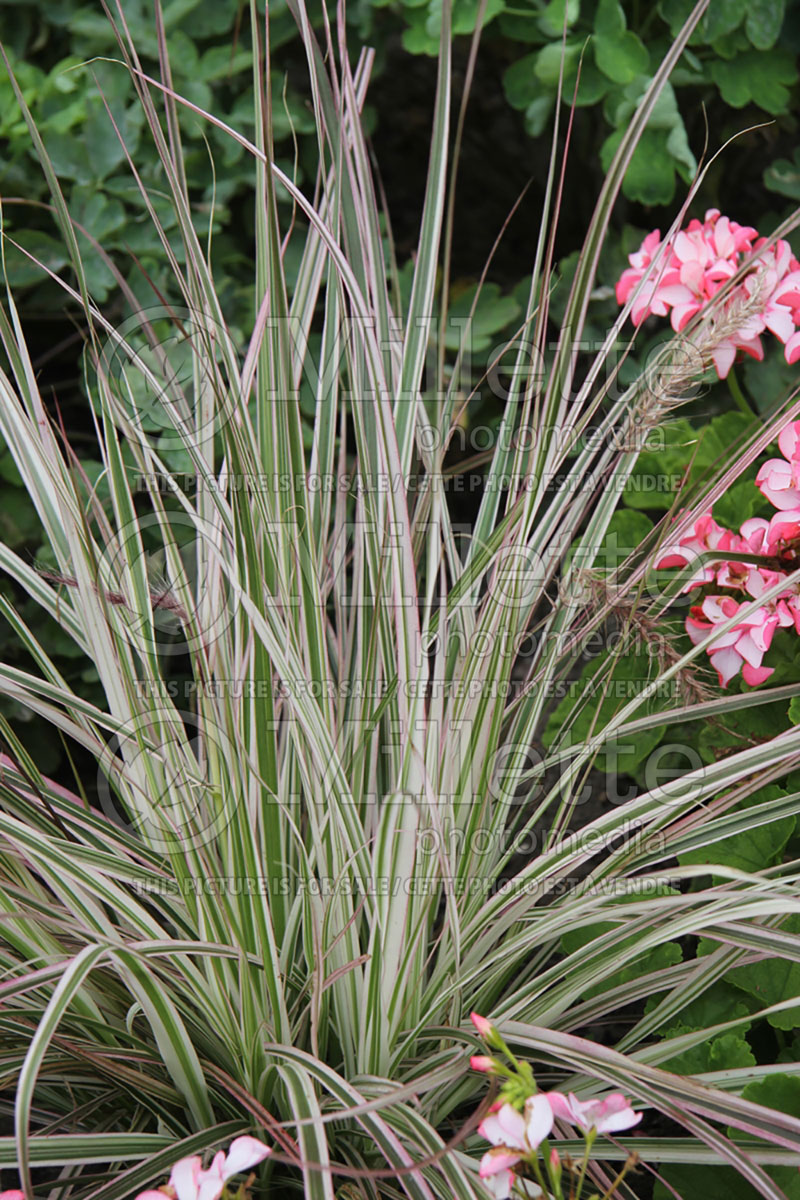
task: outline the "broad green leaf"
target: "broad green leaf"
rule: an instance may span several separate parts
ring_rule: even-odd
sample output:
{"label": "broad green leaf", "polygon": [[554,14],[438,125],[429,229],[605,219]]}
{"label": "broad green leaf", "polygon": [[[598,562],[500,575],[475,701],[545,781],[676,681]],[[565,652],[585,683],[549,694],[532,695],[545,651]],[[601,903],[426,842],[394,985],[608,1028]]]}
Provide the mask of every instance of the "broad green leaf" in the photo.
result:
{"label": "broad green leaf", "polygon": [[[697,1044],[687,1051],[660,1064],[661,1068],[680,1074],[699,1074],[704,1072],[726,1070],[742,1067],[754,1066],[757,1062],[748,1042],[741,1034],[730,1032]],[[672,1031],[674,1036],[692,1031],[678,1026]]]}
{"label": "broad green leaf", "polygon": [[596,35],[612,39],[623,34],[627,27],[625,15],[622,7],[618,0],[600,0],[595,16],[594,29]]}
{"label": "broad green leaf", "polygon": [[[624,495],[624,503],[632,508],[670,509],[683,480],[688,486],[704,478],[713,467],[726,461],[729,451],[750,428],[751,422],[743,413],[727,412],[714,419],[701,429],[696,429],[684,418],[677,418],[662,428],[663,447],[657,451],[645,450],[640,454]],[[758,490],[750,484],[758,503]]]}
{"label": "broad green leaf", "polygon": [[[574,102],[579,107],[590,106],[602,99],[612,85],[610,80],[598,68],[591,54],[585,54],[582,61],[573,62],[565,74],[564,87],[562,98],[565,104],[570,105]],[[577,80],[577,92],[575,86]]]}
{"label": "broad green leaf", "polygon": [[679,118],[675,125],[669,131],[666,143],[667,150],[676,163],[682,165],[685,169],[681,174],[687,180],[697,171],[697,163],[688,141],[688,136],[683,120]]}
{"label": "broad green leaf", "polygon": [[748,49],[751,44],[743,27],[740,27],[723,35],[712,42],[712,49],[716,55],[724,59],[732,59],[740,52]]}
{"label": "broad green leaf", "polygon": [[580,56],[582,45],[576,42],[568,43],[562,48],[561,43],[552,43],[544,47],[537,55],[534,69],[537,77],[542,83],[553,89],[557,87],[561,71],[562,53],[565,60],[564,69],[574,68]]}
{"label": "broad green leaf", "polygon": [[554,107],[554,98],[551,94],[538,97],[529,104],[524,114],[525,127],[530,136],[535,138],[541,135],[547,127]]}
{"label": "broad green leaf", "polygon": [[[480,9],[480,0],[453,0],[452,15],[452,30],[454,34],[471,34],[475,29]],[[442,0],[430,0],[427,31],[431,37],[438,37],[441,26],[441,18]],[[483,13],[482,26],[483,28],[505,9],[505,0],[487,0]]]}
{"label": "broad green leaf", "polygon": [[[664,1037],[678,1036],[679,1031],[694,1032],[746,1015],[750,1010],[748,1003],[742,998],[741,992],[722,979],[714,983],[678,1013],[675,1024],[665,1027],[661,1032]],[[646,1005],[647,1013],[656,1007],[658,1002],[654,997]],[[751,1024],[747,1023],[740,1026],[737,1032],[744,1035],[749,1029]]]}
{"label": "broad green leaf", "polygon": [[768,113],[777,114],[785,111],[789,98],[789,86],[797,81],[798,73],[794,57],[788,49],[778,48],[768,52],[754,50],[746,51],[730,61],[714,60],[711,65],[711,74],[725,102],[736,108],[740,108],[752,101]]}
{"label": "broad green leaf", "polygon": [[785,12],[785,0],[748,0],[745,27],[748,37],[755,48],[759,50],[768,50],[775,44],[780,34]]}
{"label": "broad green leaf", "polygon": [[646,72],[649,64],[649,55],[647,49],[635,33],[629,31],[613,36],[596,34],[593,41],[595,60],[599,69],[615,83],[627,84]]}
{"label": "broad green leaf", "polygon": [[581,4],[579,0],[549,0],[538,19],[538,25],[542,33],[547,37],[561,38],[563,32],[565,20],[565,15],[567,28],[571,27],[579,17]]}
{"label": "broad green leaf", "polygon": [[[633,697],[643,690],[651,678],[654,664],[646,653],[623,654],[614,660],[604,655],[587,663],[580,679],[569,682],[565,695],[549,718],[542,739],[545,746],[574,745],[585,740],[592,733],[599,734],[617,712]],[[596,766],[612,775],[633,775],[646,760],[662,738],[662,729],[654,728],[641,733],[636,738],[613,740],[597,755]],[[658,701],[652,697],[644,707],[649,713],[658,711]]]}
{"label": "broad green leaf", "polygon": [[[678,943],[668,942],[646,951],[639,957],[622,968],[605,975],[600,982],[587,988],[584,994],[586,998],[599,995],[605,991],[632,981],[646,974],[667,968],[682,960],[682,952]],[[598,936],[620,927],[613,922],[600,922],[569,931],[562,936],[562,948],[565,954],[571,954],[592,943]],[[628,938],[622,938],[619,943],[620,951],[631,948],[638,941],[638,934]],[[623,897],[617,902],[623,909],[627,898]],[[668,894],[669,889],[664,887],[663,894]]]}
{"label": "broad green leaf", "polygon": [[[637,552],[653,527],[652,521],[644,513],[621,509],[615,512],[611,518],[605,538],[594,560],[594,567],[599,570],[610,573],[616,570],[625,559]],[[566,559],[567,564],[572,561],[572,553]]]}
{"label": "broad green leaf", "polygon": [[800,201],[800,148],[794,151],[793,160],[781,159],[774,160],[764,171],[764,185],[772,191],[796,201]]}
{"label": "broad green leaf", "polygon": [[538,52],[525,55],[510,66],[503,74],[503,87],[507,100],[514,108],[525,109],[538,97],[543,94],[543,86],[541,80],[535,73],[535,68],[538,58]]}
{"label": "broad green leaf", "polygon": [[749,1084],[743,1090],[743,1097],[756,1103],[788,1113],[793,1116],[800,1117],[800,1076],[779,1073]]}
{"label": "broad green leaf", "polygon": [[748,0],[712,0],[701,22],[701,29],[707,41],[711,42],[731,32],[739,26],[748,9]]}
{"label": "broad green leaf", "polygon": [[109,199],[103,192],[82,188],[74,188],[70,205],[70,213],[76,223],[84,227],[89,235],[105,247],[109,236],[123,228],[126,224],[127,219],[124,206],[119,200]]}
{"label": "broad green leaf", "polygon": [[[785,1112],[795,1117],[800,1117],[800,1080],[796,1075],[782,1074],[775,1074],[749,1084],[742,1091],[743,1098],[776,1110]],[[774,1166],[767,1168],[767,1173],[782,1190],[788,1200],[800,1200],[800,1174],[797,1169],[785,1166]],[[729,1136],[735,1139],[742,1137],[735,1129],[728,1129]]]}
{"label": "broad green leaf", "polygon": [[100,97],[94,97],[89,105],[83,136],[86,140],[89,161],[97,180],[104,179],[126,160],[125,149],[133,156],[138,146],[142,124],[141,110],[136,106],[124,107],[121,102],[111,103],[116,129]]}
{"label": "broad green leaf", "polygon": [[[697,165],[688,142],[686,131],[673,88],[666,83],[653,109],[645,132],[650,138],[649,146],[651,158],[655,155],[649,178],[645,146],[637,160],[636,154],[625,187],[626,193],[647,203],[653,202],[645,198],[655,194],[658,186],[662,188],[661,196],[665,198],[668,189],[674,188],[674,177],[670,168],[670,158],[682,177],[688,181],[696,171]],[[611,123],[621,129],[627,126],[650,81],[646,76],[630,82],[621,92],[611,93],[605,105],[606,113]],[[610,149],[617,143],[613,134],[601,153],[607,157]],[[653,131],[665,131],[666,139],[652,138]]]}
{"label": "broad green leaf", "polygon": [[489,283],[482,286],[474,314],[470,320],[470,313],[477,290],[477,285],[471,285],[460,290],[453,288],[448,313],[448,321],[445,332],[445,345],[450,349],[457,350],[465,337],[472,352],[482,352],[492,346],[493,336],[516,320],[520,312],[520,306],[512,295],[502,296],[499,284]]}
{"label": "broad green leaf", "polygon": [[[711,0],[706,10],[690,40],[690,45],[698,45],[714,41],[736,29],[741,22],[747,10],[747,0]],[[693,7],[691,0],[661,0],[660,11],[674,37],[682,25]]]}
{"label": "broad green leaf", "polygon": [[402,43],[405,50],[412,54],[425,54],[432,57],[438,53],[439,39],[428,30],[427,10],[423,8],[413,8],[405,13],[405,17],[408,22],[408,26],[402,33]]}
{"label": "broad green leaf", "polygon": [[251,70],[252,62],[252,56],[249,50],[234,50],[229,46],[225,44],[211,47],[203,53],[198,64],[198,70],[201,78],[208,83],[221,79],[227,80],[242,72]]}
{"label": "broad green leaf", "polygon": [[685,1200],[707,1200],[718,1197],[728,1200],[758,1200],[758,1193],[733,1168],[722,1165],[711,1166],[695,1164],[670,1164],[661,1167],[660,1174],[666,1182],[656,1179],[653,1195],[654,1200],[675,1200],[676,1195]]}
{"label": "broad green leaf", "polygon": [[[765,1007],[798,996],[798,1004],[769,1015],[767,1019],[770,1025],[779,1030],[789,1031],[800,1027],[800,964],[775,956],[751,964],[735,967],[728,972],[726,979],[735,986],[740,988],[754,998],[760,1006]],[[800,916],[792,915],[783,922],[781,928],[787,932],[796,934],[800,932]]]}
{"label": "broad green leaf", "polygon": [[37,543],[42,535],[42,527],[38,515],[23,493],[11,486],[0,486],[0,539],[11,548],[15,549]]}
{"label": "broad green leaf", "polygon": [[231,28],[230,13],[225,6],[218,3],[214,0],[200,0],[181,18],[181,25],[192,36],[198,39],[210,37],[227,33]]}
{"label": "broad green leaf", "polygon": [[68,258],[62,242],[47,233],[33,229],[29,230],[9,231],[9,237],[23,247],[27,255],[10,243],[6,243],[5,252],[6,279],[11,287],[18,287],[41,282],[46,278],[45,271],[29,258],[28,253],[49,270],[57,273],[66,265]]}
{"label": "broad green leaf", "polygon": [[[795,828],[796,820],[790,816],[765,824],[759,824],[745,832],[714,842],[705,847],[678,855],[680,863],[689,865],[718,864],[755,873],[780,861],[784,850]],[[776,800],[788,794],[776,785],[772,784],[758,790],[737,806],[738,812],[754,805]]]}
{"label": "broad green leaf", "polygon": [[738,529],[744,521],[756,515],[764,515],[763,497],[753,483],[753,479],[744,476],[739,479],[714,503],[713,514],[718,523],[727,528]]}
{"label": "broad green leaf", "polygon": [[[671,202],[675,189],[675,168],[667,147],[668,137],[664,131],[646,128],[634,152],[624,178],[623,188],[625,195],[646,205],[665,204]],[[601,162],[606,169],[622,139],[623,133],[621,128],[607,138],[601,148]]]}
{"label": "broad green leaf", "polygon": [[717,720],[705,725],[698,737],[697,745],[700,755],[706,763],[712,763],[740,749],[743,741],[767,741],[788,727],[785,703],[776,702],[760,705],[756,708],[729,713]]}

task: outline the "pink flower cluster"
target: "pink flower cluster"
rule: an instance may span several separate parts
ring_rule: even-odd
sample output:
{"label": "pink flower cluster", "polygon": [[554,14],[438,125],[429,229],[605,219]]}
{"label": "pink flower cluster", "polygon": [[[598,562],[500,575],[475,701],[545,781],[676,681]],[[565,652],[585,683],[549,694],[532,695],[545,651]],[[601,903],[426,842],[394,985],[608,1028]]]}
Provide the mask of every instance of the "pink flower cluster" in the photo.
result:
{"label": "pink flower cluster", "polygon": [[[476,1055],[471,1058],[472,1069],[508,1078],[499,1100],[495,1102],[478,1128],[479,1134],[492,1144],[492,1148],[483,1155],[478,1172],[493,1197],[504,1200],[510,1196],[515,1177],[513,1168],[522,1161],[533,1162],[542,1141],[550,1134],[555,1120],[559,1119],[582,1130],[589,1146],[597,1134],[616,1132],[631,1128],[641,1120],[642,1113],[634,1112],[622,1093],[612,1093],[604,1100],[579,1101],[574,1094],[564,1095],[558,1092],[538,1092],[529,1064],[516,1062],[497,1029],[489,1019],[473,1011],[470,1017],[477,1031],[490,1047],[501,1050],[512,1060],[513,1070],[505,1066],[500,1060],[487,1055]],[[557,1193],[561,1196],[560,1181],[562,1167],[557,1152],[552,1148],[548,1161],[548,1169],[555,1180]]]}
{"label": "pink flower cluster", "polygon": [[[694,644],[710,641],[708,654],[723,687],[741,671],[746,684],[754,686],[767,680],[774,670],[761,664],[777,629],[793,627],[800,635],[800,589],[796,583],[748,614],[722,635],[714,636],[714,630],[732,619],[800,566],[800,422],[793,422],[781,432],[778,445],[784,457],[767,461],[756,475],[756,485],[778,510],[771,520],[753,518],[744,522],[738,534],[720,527],[707,512],[696,521],[691,533],[663,550],[656,567],[686,567],[711,550],[732,557],[699,566],[684,587],[684,592],[708,586],[728,589],[724,594],[707,594],[701,602],[692,607],[685,627]],[[737,561],[737,553],[767,560],[763,565],[756,562]]]}
{"label": "pink flower cluster", "polygon": [[505,1200],[510,1194],[514,1179],[513,1169],[521,1160],[534,1154],[543,1140],[550,1134],[555,1119],[560,1119],[579,1128],[584,1132],[609,1133],[630,1129],[641,1120],[642,1114],[634,1111],[621,1093],[612,1093],[604,1100],[579,1101],[571,1092],[567,1097],[557,1092],[543,1092],[528,1097],[521,1112],[510,1104],[499,1101],[493,1105],[489,1115],[480,1124],[478,1132],[492,1144],[492,1148],[482,1158],[478,1172],[492,1195],[500,1200]]}
{"label": "pink flower cluster", "polygon": [[715,313],[715,324],[719,335],[706,340],[719,377],[726,378],[739,349],[759,360],[765,356],[760,336],[768,329],[784,344],[786,361],[793,364],[800,356],[800,262],[793,257],[789,243],[781,239],[766,249],[766,240],[752,227],[740,225],[710,208],[701,223],[697,218],[675,236],[656,265],[652,263],[662,245],[659,229],[648,234],[637,251],[629,256],[630,267],[624,271],[616,286],[617,302],[624,305],[641,282],[641,289],[633,301],[630,315],[636,326],[652,314],[664,317],[669,313],[673,330],[680,331],[740,269],[749,254],[761,252],[744,278]]}
{"label": "pink flower cluster", "polygon": [[235,1138],[227,1155],[221,1150],[217,1153],[208,1169],[203,1169],[201,1156],[197,1155],[182,1159],[173,1165],[168,1184],[157,1190],[149,1190],[139,1193],[135,1200],[219,1200],[230,1177],[248,1170],[266,1158],[270,1153],[270,1149],[257,1139],[249,1136]]}

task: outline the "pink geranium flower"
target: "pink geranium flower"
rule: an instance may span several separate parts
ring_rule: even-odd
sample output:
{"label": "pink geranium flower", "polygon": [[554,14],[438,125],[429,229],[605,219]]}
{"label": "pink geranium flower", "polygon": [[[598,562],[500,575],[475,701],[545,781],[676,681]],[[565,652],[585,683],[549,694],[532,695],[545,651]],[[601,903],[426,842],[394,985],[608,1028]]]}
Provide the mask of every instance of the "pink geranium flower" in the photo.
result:
{"label": "pink geranium flower", "polygon": [[770,520],[767,536],[767,546],[769,554],[782,557],[789,563],[795,561],[800,545],[800,505],[790,510],[780,511]]}
{"label": "pink geranium flower", "polygon": [[493,1195],[503,1200],[510,1192],[514,1177],[512,1168],[523,1159],[535,1153],[540,1143],[550,1133],[553,1123],[553,1112],[545,1096],[540,1093],[527,1098],[522,1114],[508,1103],[497,1106],[479,1125],[478,1132],[491,1143],[493,1148],[483,1156],[479,1169],[479,1175],[486,1183]]}
{"label": "pink geranium flower", "polygon": [[[679,568],[687,566],[710,551],[720,549],[725,551],[734,549],[734,535],[716,523],[708,512],[697,519],[691,533],[683,537],[678,542],[665,547],[656,563],[657,568]],[[705,566],[698,566],[698,570],[692,575],[683,590],[687,591],[714,581],[717,569],[715,564],[711,563]]]}
{"label": "pink geranium flower", "polygon": [[489,1151],[483,1156],[480,1166],[480,1174],[485,1186],[493,1197],[497,1200],[509,1200],[515,1177],[507,1162],[516,1163],[519,1159],[513,1156],[509,1157],[504,1148],[499,1147]]}
{"label": "pink geranium flower", "polygon": [[786,459],[792,461],[800,459],[800,421],[795,421],[786,426],[781,432],[778,439],[779,449]]}
{"label": "pink geranium flower", "polygon": [[660,245],[660,230],[655,230],[646,236],[639,250],[629,256],[630,267],[624,271],[616,286],[616,297],[619,304],[623,305],[651,265],[652,260]]}
{"label": "pink geranium flower", "polygon": [[[658,568],[694,567],[683,592],[710,586],[726,589],[728,594],[707,594],[692,607],[684,627],[695,646],[704,642],[723,688],[739,673],[751,687],[764,682],[774,672],[762,662],[778,629],[793,627],[800,635],[800,586],[789,583],[747,616],[742,615],[751,601],[758,601],[780,586],[800,561],[800,420],[788,424],[779,434],[778,443],[782,457],[769,460],[758,471],[755,483],[778,510],[770,520],[759,517],[744,521],[738,533],[719,526],[708,511],[695,519],[691,532],[665,546],[655,563]],[[794,320],[800,321],[800,271],[794,271],[775,294]],[[793,260],[788,249],[779,244],[774,253],[781,259],[777,273]],[[699,560],[715,550],[719,557],[704,564]],[[719,628],[733,621],[732,627],[719,634]],[[766,560],[762,565],[757,560],[760,555]]]}
{"label": "pink geranium flower", "polygon": [[756,484],[768,500],[779,510],[789,510],[800,506],[800,461],[794,464],[782,459],[770,459],[760,468],[756,477]]}
{"label": "pink geranium flower", "polygon": [[199,1155],[186,1157],[174,1164],[166,1189],[150,1190],[140,1193],[135,1200],[164,1200],[164,1196],[175,1197],[179,1200],[219,1200],[228,1179],[249,1169],[265,1159],[272,1152],[261,1141],[249,1136],[243,1136],[234,1140],[227,1155],[222,1150],[217,1153],[208,1169],[202,1169],[202,1160]]}
{"label": "pink geranium flower", "polygon": [[11,1189],[1,1192],[0,1193],[0,1200],[25,1200],[25,1196],[24,1192],[18,1189]]}
{"label": "pink geranium flower", "polygon": [[[748,605],[739,603],[729,596],[707,596],[701,604],[693,607],[686,623],[687,632],[695,645],[709,639],[709,657],[718,674],[720,683],[723,687],[741,671],[745,682],[752,686],[762,683],[773,673],[773,669],[762,666],[763,655],[769,650],[776,629],[794,624],[794,616],[787,603],[782,599],[759,608],[741,619],[728,631],[716,636],[714,628],[727,622]],[[758,586],[764,591],[770,583],[769,577],[763,578],[755,571],[750,581],[750,588],[757,593]],[[776,574],[773,584],[781,575]]]}
{"label": "pink geranium flower", "polygon": [[577,1126],[585,1132],[594,1129],[599,1133],[615,1133],[631,1128],[640,1122],[643,1113],[635,1112],[622,1093],[614,1092],[603,1100],[595,1099],[580,1102],[571,1092],[567,1097],[558,1092],[549,1092],[544,1094],[555,1117]]}
{"label": "pink geranium flower", "polygon": [[628,257],[630,265],[622,274],[616,288],[617,303],[624,304],[632,297],[631,317],[636,326],[651,315],[668,316],[675,332],[681,331],[743,267],[754,250],[759,252],[740,284],[729,292],[722,305],[715,307],[710,325],[704,331],[700,342],[721,379],[727,376],[739,350],[759,360],[765,355],[760,336],[768,330],[784,344],[787,361],[795,362],[800,356],[800,265],[783,239],[769,247],[753,227],[739,225],[711,208],[702,223],[695,218],[666,245],[662,245],[658,229],[647,235],[638,251]]}
{"label": "pink geranium flower", "polygon": [[756,477],[756,484],[775,507],[781,510],[791,510],[800,507],[800,422],[793,422],[782,431],[779,437],[779,447],[784,457],[769,460],[760,469]]}

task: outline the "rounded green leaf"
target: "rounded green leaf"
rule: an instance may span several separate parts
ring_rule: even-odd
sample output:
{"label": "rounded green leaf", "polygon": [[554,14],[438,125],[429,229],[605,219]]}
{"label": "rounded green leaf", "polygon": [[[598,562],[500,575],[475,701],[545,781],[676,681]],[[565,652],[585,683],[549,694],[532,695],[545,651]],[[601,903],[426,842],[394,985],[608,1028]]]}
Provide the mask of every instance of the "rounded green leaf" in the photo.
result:
{"label": "rounded green leaf", "polygon": [[[675,188],[675,170],[673,160],[667,148],[667,136],[664,131],[645,129],[628,167],[623,183],[623,192],[629,199],[636,200],[646,205],[666,204],[671,202]],[[623,130],[618,130],[605,141],[601,150],[601,160],[605,168],[610,161],[623,135]],[[650,504],[645,504],[640,507],[655,507]],[[631,503],[626,492],[626,503]],[[674,497],[669,497],[670,504]]]}
{"label": "rounded green leaf", "polygon": [[526,109],[536,98],[541,96],[543,89],[541,79],[536,75],[535,70],[538,58],[538,52],[525,55],[507,69],[503,76],[503,86],[507,101],[516,109]]}
{"label": "rounded green leaf", "polygon": [[789,50],[776,49],[766,53],[751,49],[728,61],[716,60],[711,65],[711,75],[726,103],[738,108],[752,101],[767,112],[777,114],[786,110],[790,94],[787,86],[797,81],[798,74],[794,57]]}
{"label": "rounded green leaf", "polygon": [[543,133],[547,125],[554,106],[554,96],[548,93],[538,97],[526,108],[524,117],[526,130],[533,137],[538,137]]}
{"label": "rounded green leaf", "polygon": [[753,46],[759,50],[768,50],[774,45],[780,34],[785,12],[785,0],[750,0],[747,10],[745,29],[748,37]]}
{"label": "rounded green leaf", "polygon": [[646,48],[638,37],[629,31],[617,36],[594,35],[595,60],[600,70],[614,82],[624,84],[630,83],[647,70],[649,63],[649,56]]}
{"label": "rounded green leaf", "polygon": [[617,0],[600,0],[595,17],[594,27],[596,35],[614,39],[624,33],[626,29],[626,20],[622,7]]}
{"label": "rounded green leaf", "polygon": [[566,23],[568,28],[574,24],[580,13],[580,0],[550,0],[538,20],[539,29],[548,37],[561,37],[563,32],[565,20],[565,8],[566,10]]}
{"label": "rounded green leaf", "polygon": [[[553,88],[557,87],[561,71],[562,53],[562,43],[551,43],[543,48],[536,57],[535,73],[542,83]],[[580,45],[576,43],[567,43],[563,48],[563,54],[565,61],[565,72],[576,61],[580,54]]]}

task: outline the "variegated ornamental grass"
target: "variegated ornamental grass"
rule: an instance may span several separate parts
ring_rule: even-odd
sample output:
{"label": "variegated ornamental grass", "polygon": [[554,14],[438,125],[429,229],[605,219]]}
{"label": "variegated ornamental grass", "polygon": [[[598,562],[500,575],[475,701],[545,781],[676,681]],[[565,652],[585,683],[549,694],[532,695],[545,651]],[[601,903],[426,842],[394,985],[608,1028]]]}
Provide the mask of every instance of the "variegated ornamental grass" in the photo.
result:
{"label": "variegated ornamental grass", "polygon": [[[633,1145],[653,1171],[665,1163],[732,1163],[765,1198],[782,1196],[767,1168],[800,1161],[800,1120],[741,1098],[743,1086],[774,1071],[768,1064],[699,1077],[674,1075],[660,1065],[742,1020],[665,1039],[657,1034],[735,964],[766,954],[797,961],[800,939],[779,926],[799,908],[796,862],[758,873],[673,865],[676,855],[800,810],[800,795],[740,812],[732,804],[800,764],[800,727],[650,789],[593,820],[584,839],[567,833],[589,766],[612,741],[792,696],[788,686],[645,709],[666,683],[688,677],[704,646],[671,657],[610,719],[532,762],[530,751],[582,634],[605,623],[617,602],[649,629],[679,590],[650,588],[658,544],[642,546],[598,589],[595,559],[641,445],[641,428],[663,422],[691,384],[675,344],[620,396],[610,394],[604,364],[638,295],[635,288],[585,378],[575,379],[575,356],[613,203],[645,122],[706,3],[698,3],[635,112],[599,196],[547,378],[533,379],[520,341],[504,420],[468,546],[457,536],[441,466],[463,400],[441,352],[435,386],[423,395],[436,296],[447,287],[454,171],[447,149],[464,124],[452,93],[450,11],[444,3],[429,173],[407,312],[400,311],[361,119],[372,59],[365,51],[352,69],[342,47],[342,13],[319,45],[301,0],[293,7],[306,49],[319,144],[319,178],[303,192],[272,158],[268,34],[255,80],[255,142],[174,94],[160,9],[161,78],[147,77],[126,34],[123,5],[114,14],[123,65],[134,76],[184,244],[180,260],[164,232],[189,370],[170,384],[164,410],[198,486],[160,488],[167,467],[136,413],[141,394],[164,395],[163,317],[138,323],[156,346],[149,354],[105,317],[88,295],[78,240],[46,150],[18,93],[74,271],[61,286],[88,326],[86,388],[93,396],[106,499],[90,494],[43,403],[12,294],[0,313],[8,370],[0,378],[0,429],[35,505],[56,567],[46,573],[1,545],[1,569],[95,664],[106,699],[102,708],[73,693],[4,593],[1,611],[32,657],[29,671],[0,666],[0,688],[97,762],[106,800],[99,806],[45,778],[7,726],[0,790],[0,1064],[13,1133],[0,1139],[4,1183],[82,1200],[118,1200],[164,1183],[174,1163],[253,1134],[271,1147],[255,1186],[339,1196],[484,1197],[475,1114],[487,1091],[468,1059],[480,1047],[467,1014],[488,1013],[545,1087],[585,1100],[622,1091],[645,1115],[635,1137],[595,1145],[588,1177],[602,1194]],[[182,168],[179,110],[223,128],[250,154],[257,183],[254,326],[244,347],[231,336]],[[523,336],[544,348],[562,163],[553,149],[540,230],[531,231],[531,284]],[[684,507],[668,534],[673,544],[800,412],[793,398]],[[618,983],[619,971],[647,951],[692,935],[717,943],[710,953]],[[190,699],[173,697],[160,622],[165,608],[181,629],[195,684]],[[611,1045],[581,1036],[635,1002],[638,1016]],[[522,691],[512,689],[516,641],[534,627],[539,636]],[[315,384],[313,442],[306,451],[297,393],[305,371]],[[512,841],[546,822],[548,838],[520,868]],[[592,943],[565,954],[562,935],[600,926]],[[283,257],[289,235],[303,251],[290,288]],[[146,561],[156,539],[168,586],[154,585]],[[600,443],[579,445],[587,428],[600,429]],[[629,1176],[618,1194],[635,1196],[639,1177]],[[361,486],[339,485],[356,463]],[[133,477],[150,481],[145,505]],[[129,822],[109,819],[112,800]]]}

